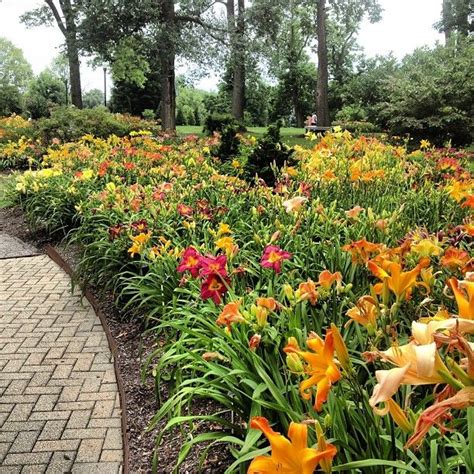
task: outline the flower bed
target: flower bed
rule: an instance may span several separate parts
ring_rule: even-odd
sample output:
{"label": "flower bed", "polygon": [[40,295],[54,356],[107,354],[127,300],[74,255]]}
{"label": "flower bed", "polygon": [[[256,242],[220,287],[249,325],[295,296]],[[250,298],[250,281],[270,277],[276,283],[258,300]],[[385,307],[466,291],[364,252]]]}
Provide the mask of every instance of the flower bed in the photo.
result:
{"label": "flower bed", "polygon": [[[474,331],[473,195],[474,183],[467,169],[467,153],[426,148],[408,154],[405,149],[362,137],[357,139],[340,130],[327,135],[311,149],[296,148],[292,165],[276,170],[276,185],[270,188],[261,180],[249,181],[245,159],[257,144],[246,138],[241,156],[223,163],[213,157],[216,138],[165,143],[142,132],[127,138],[96,139],[88,135],[79,141],[49,148],[41,169],[24,173],[16,182],[17,196],[31,222],[54,233],[61,232],[84,247],[80,268],[83,278],[116,292],[119,302],[142,316],[149,330],[167,335],[169,343],[150,359],[146,370],[153,370],[158,386],[164,377],[174,381],[174,389],[150,424],[168,419],[165,431],[184,424],[188,434],[206,422],[213,430],[189,437],[182,447],[180,463],[196,443],[227,443],[236,460],[229,473],[248,467],[250,472],[311,472],[318,467],[325,470],[380,472],[396,467],[411,472],[450,472],[460,466],[474,467],[468,444],[474,442],[474,363],[473,346],[469,339]],[[213,415],[190,415],[189,408],[197,398],[212,398],[221,408]]]}

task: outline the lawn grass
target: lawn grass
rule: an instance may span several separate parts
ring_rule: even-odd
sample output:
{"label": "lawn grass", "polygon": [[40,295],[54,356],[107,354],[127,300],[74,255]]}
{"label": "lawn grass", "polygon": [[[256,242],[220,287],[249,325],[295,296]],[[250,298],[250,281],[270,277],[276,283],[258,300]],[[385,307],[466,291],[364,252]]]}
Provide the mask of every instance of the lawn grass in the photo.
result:
{"label": "lawn grass", "polygon": [[[283,142],[291,146],[298,145],[311,148],[312,144],[304,138],[304,129],[294,128],[281,128],[280,131]],[[177,134],[187,135],[194,134],[200,136],[204,135],[202,126],[177,126]],[[262,137],[266,131],[266,127],[249,127],[247,133],[258,138]]]}
{"label": "lawn grass", "polygon": [[11,184],[14,180],[13,175],[9,174],[0,174],[0,209],[3,208],[8,207],[13,205],[13,203],[7,196],[7,189]]}

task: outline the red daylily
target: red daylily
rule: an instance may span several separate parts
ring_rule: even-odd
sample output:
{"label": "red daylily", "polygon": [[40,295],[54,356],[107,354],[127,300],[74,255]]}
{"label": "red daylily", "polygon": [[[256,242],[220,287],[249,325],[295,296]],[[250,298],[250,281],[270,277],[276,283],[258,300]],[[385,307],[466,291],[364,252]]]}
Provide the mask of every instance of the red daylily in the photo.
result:
{"label": "red daylily", "polygon": [[181,216],[186,217],[192,216],[193,212],[193,208],[184,204],[178,204],[177,208],[178,212]]}
{"label": "red daylily", "polygon": [[283,250],[280,247],[272,245],[268,245],[265,249],[263,255],[261,259],[261,263],[262,267],[267,268],[271,268],[277,273],[281,273],[281,266],[283,261],[291,258],[292,256],[290,253]]}
{"label": "red daylily", "polygon": [[220,304],[222,300],[222,296],[226,293],[228,289],[227,286],[230,281],[227,277],[223,277],[223,276],[217,273],[212,273],[207,276],[206,280],[202,283],[201,288],[201,295],[202,299],[212,299],[216,304]]}

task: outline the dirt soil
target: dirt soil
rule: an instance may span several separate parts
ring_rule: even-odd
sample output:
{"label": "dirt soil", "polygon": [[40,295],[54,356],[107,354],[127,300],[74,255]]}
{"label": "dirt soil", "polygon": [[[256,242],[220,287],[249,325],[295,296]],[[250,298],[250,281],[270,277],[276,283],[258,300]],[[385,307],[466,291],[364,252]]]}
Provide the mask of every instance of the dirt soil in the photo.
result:
{"label": "dirt soil", "polygon": [[[154,453],[156,436],[166,423],[162,422],[153,430],[147,431],[148,424],[160,407],[155,393],[154,378],[149,372],[142,383],[142,365],[149,355],[166,342],[162,339],[145,332],[138,318],[132,319],[119,311],[111,294],[102,295],[98,288],[89,288],[98,300],[100,309],[105,316],[107,323],[118,348],[117,361],[125,392],[127,423],[127,432],[129,447],[129,473],[150,473]],[[20,206],[15,207],[0,209],[0,232],[5,232],[41,249],[48,243],[54,246],[63,259],[74,269],[77,265],[80,248],[53,241],[46,234],[33,232],[29,229]],[[205,473],[223,473],[233,460],[226,446],[219,445],[208,451],[203,467],[199,469],[199,456],[205,446],[193,449],[185,461],[180,467],[179,472],[184,474]],[[159,458],[157,472],[161,474],[173,473],[173,468],[183,441],[183,433],[177,429],[165,434],[163,441],[157,452]],[[213,402],[206,400],[196,400],[191,410],[193,414],[211,414],[220,408]],[[159,389],[162,401],[167,399],[169,387],[163,382]],[[210,427],[203,424],[198,428],[200,432],[208,431]]]}

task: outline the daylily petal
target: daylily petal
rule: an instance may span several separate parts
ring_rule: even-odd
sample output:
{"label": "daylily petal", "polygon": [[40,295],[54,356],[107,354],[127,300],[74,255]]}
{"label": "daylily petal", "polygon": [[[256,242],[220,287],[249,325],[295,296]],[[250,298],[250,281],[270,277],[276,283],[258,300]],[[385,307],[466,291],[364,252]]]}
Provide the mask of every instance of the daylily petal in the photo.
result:
{"label": "daylily petal", "polygon": [[259,456],[254,458],[250,465],[248,469],[247,474],[276,474],[278,467],[272,459],[271,457],[267,456]]}
{"label": "daylily petal", "polygon": [[294,448],[303,450],[303,449],[307,448],[307,425],[291,422],[288,432],[288,436]]}
{"label": "daylily petal", "polygon": [[394,368],[389,370],[379,370],[375,373],[378,383],[374,388],[373,394],[369,401],[370,406],[373,408],[377,406],[381,402],[385,402],[391,398],[398,390],[404,378],[410,367],[410,363],[405,365],[406,366]]}
{"label": "daylily petal", "polygon": [[436,342],[432,342],[434,343],[416,346],[415,345],[416,361],[416,367],[418,375],[422,377],[432,377],[435,371]]}

